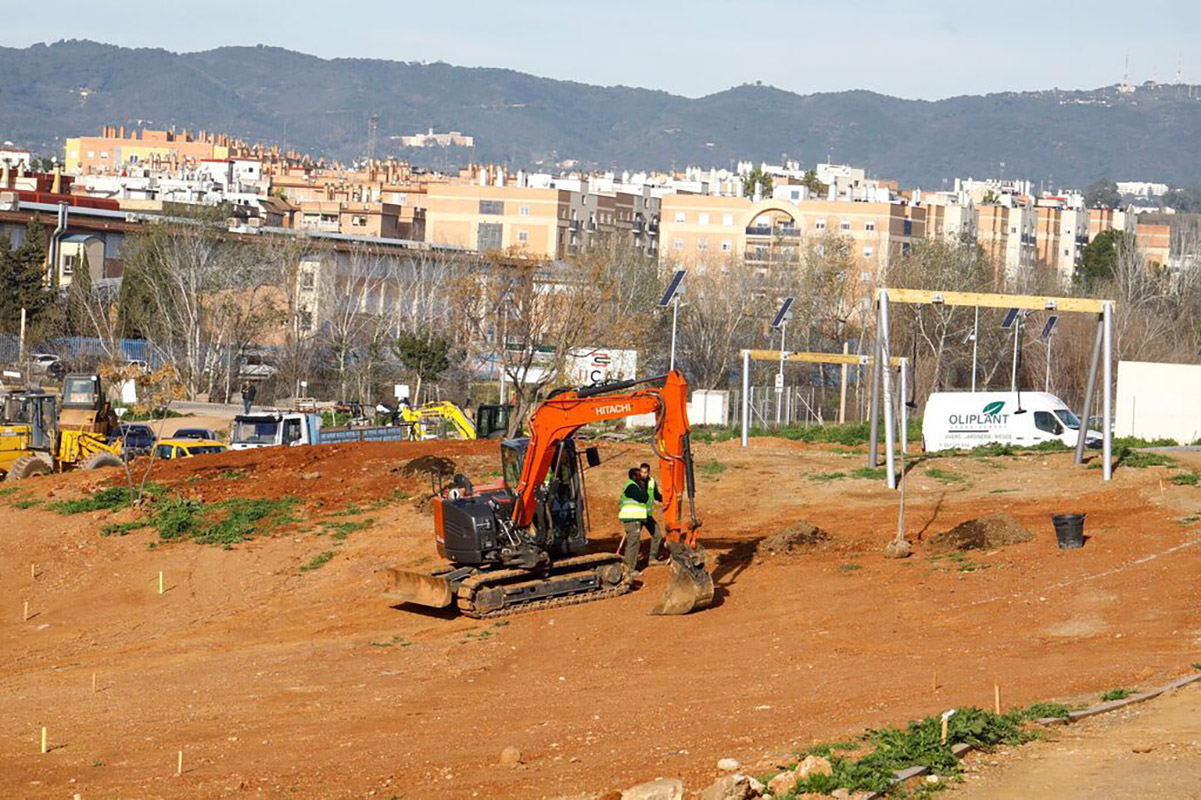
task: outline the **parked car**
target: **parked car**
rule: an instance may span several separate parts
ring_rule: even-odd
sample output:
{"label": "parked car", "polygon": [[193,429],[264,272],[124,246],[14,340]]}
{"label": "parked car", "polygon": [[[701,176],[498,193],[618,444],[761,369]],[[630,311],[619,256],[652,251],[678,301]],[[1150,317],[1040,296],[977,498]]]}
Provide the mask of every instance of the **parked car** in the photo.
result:
{"label": "parked car", "polygon": [[168,438],[159,441],[154,448],[154,454],[155,458],[170,460],[193,457],[199,455],[227,452],[227,446],[220,442],[202,439]]}
{"label": "parked car", "polygon": [[44,374],[54,378],[61,378],[67,373],[67,367],[57,355],[45,353],[35,353],[31,355],[32,367],[32,372],[36,374]]}
{"label": "parked car", "polygon": [[131,456],[144,455],[150,453],[155,443],[156,437],[151,427],[145,424],[127,423],[119,424],[116,438],[122,442],[123,452]]}
{"label": "parked car", "polygon": [[211,429],[197,428],[179,428],[172,436],[173,439],[192,439],[209,440],[213,441],[218,440],[218,436]]}

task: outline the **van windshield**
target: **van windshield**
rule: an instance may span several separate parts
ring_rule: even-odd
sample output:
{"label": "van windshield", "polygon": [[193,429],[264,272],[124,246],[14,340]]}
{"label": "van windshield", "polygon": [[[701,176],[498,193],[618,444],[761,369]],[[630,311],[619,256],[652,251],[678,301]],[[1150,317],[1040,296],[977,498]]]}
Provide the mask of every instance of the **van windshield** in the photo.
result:
{"label": "van windshield", "polygon": [[1056,409],[1054,413],[1063,423],[1067,428],[1077,430],[1080,428],[1080,421],[1069,409]]}
{"label": "van windshield", "polygon": [[236,443],[272,445],[276,443],[276,436],[279,426],[277,421],[270,419],[238,419],[235,423],[232,438]]}

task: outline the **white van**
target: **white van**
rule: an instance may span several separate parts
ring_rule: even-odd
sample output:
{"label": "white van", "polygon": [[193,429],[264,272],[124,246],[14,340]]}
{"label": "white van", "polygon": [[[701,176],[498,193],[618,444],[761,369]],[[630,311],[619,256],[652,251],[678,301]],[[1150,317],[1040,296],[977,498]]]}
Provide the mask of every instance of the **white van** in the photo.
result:
{"label": "white van", "polygon": [[[1027,447],[1056,439],[1069,447],[1075,447],[1081,425],[1078,419],[1060,398],[1046,392],[1020,392],[1022,414],[1018,414],[1018,394],[1013,392],[940,392],[931,394],[927,400],[923,421],[924,450],[929,451],[956,449],[968,449],[992,443],[1007,444],[1016,447]],[[1093,448],[1101,445],[1101,434],[1091,430],[1086,433],[1086,445]]]}

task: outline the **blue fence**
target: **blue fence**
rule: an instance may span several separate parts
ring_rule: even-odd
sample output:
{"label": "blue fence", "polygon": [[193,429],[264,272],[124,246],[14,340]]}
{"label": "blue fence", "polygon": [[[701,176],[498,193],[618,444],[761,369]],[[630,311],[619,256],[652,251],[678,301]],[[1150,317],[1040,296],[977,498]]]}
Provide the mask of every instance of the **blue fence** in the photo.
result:
{"label": "blue fence", "polygon": [[[63,337],[29,345],[31,352],[50,352],[70,362],[89,357],[107,357],[108,353],[102,339],[83,337]],[[158,368],[162,363],[162,357],[151,348],[148,341],[136,339],[119,339],[114,342],[120,350],[119,357],[124,360],[139,360],[147,362],[151,368]],[[19,337],[8,334],[0,334],[0,362],[15,362],[19,356]]]}

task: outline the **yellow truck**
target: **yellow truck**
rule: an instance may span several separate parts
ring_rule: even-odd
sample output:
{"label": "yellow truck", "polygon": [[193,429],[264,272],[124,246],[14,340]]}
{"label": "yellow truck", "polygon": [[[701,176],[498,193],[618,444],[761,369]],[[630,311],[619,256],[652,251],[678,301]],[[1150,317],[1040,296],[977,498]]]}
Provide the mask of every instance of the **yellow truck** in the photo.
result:
{"label": "yellow truck", "polygon": [[121,442],[112,440],[117,429],[117,419],[110,405],[104,397],[99,376],[92,374],[69,374],[64,379],[62,396],[31,390],[12,392],[4,398],[0,424],[0,469],[6,481],[15,481],[70,469],[92,469],[121,465]]}

